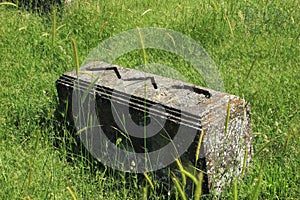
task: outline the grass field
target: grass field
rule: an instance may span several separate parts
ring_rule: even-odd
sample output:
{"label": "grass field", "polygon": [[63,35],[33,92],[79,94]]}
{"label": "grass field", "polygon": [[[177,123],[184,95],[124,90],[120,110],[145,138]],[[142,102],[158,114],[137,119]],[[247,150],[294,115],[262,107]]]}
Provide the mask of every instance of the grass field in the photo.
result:
{"label": "grass field", "polygon": [[[78,48],[79,62],[82,63],[90,51],[104,40],[120,32],[137,27],[158,27],[172,29],[187,35],[199,42],[214,60],[223,78],[227,92],[244,97],[251,105],[255,158],[246,176],[237,182],[237,199],[299,199],[300,189],[300,135],[299,131],[300,79],[300,2],[291,0],[237,1],[232,0],[222,1],[211,0],[204,2],[169,0],[171,1],[128,1],[116,0],[110,1],[80,0],[63,9],[57,11],[56,17],[51,13],[41,15],[10,5],[0,5],[0,71],[1,75],[0,92],[0,199],[140,199],[144,188],[137,176],[114,172],[104,168],[97,168],[83,157],[70,151],[70,134],[66,128],[67,122],[56,117],[55,113],[58,103],[55,82],[62,73],[75,69],[74,55],[70,38],[75,38]],[[194,83],[200,83],[184,66],[180,69],[171,56],[166,58],[154,51],[149,53],[149,61],[158,60],[176,68]],[[132,66],[142,62],[142,52],[133,52],[115,61],[122,66]],[[222,199],[235,199],[233,184],[222,195]],[[151,198],[160,199],[161,195],[148,188]]]}

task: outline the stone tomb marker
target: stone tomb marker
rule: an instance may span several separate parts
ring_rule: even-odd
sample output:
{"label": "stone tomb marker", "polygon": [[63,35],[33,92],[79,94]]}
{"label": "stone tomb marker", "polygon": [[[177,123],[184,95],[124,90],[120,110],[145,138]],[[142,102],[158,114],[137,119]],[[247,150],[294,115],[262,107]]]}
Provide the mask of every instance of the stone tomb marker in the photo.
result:
{"label": "stone tomb marker", "polygon": [[[175,158],[180,159],[184,168],[199,173],[194,167],[204,172],[203,187],[203,192],[207,193],[213,190],[218,193],[235,177],[241,175],[244,168],[248,166],[253,156],[252,139],[252,134],[249,105],[245,105],[245,100],[233,95],[197,86],[156,75],[101,62],[96,62],[79,68],[82,72],[77,76],[75,70],[63,74],[56,83],[61,108],[67,108],[68,118],[79,132],[81,141],[94,158],[111,167],[120,170],[141,173],[152,171],[156,171],[160,180],[167,182],[169,169],[180,178]],[[187,188],[191,188],[190,184]]]}

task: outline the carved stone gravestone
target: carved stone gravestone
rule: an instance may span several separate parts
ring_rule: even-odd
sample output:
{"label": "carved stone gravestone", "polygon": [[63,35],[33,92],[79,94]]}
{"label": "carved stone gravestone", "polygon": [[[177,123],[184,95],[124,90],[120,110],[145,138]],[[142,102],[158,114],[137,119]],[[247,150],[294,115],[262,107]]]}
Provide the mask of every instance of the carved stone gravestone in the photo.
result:
{"label": "carved stone gravestone", "polygon": [[[204,174],[203,185],[203,192],[207,193],[213,190],[219,193],[229,183],[232,178],[240,175],[248,165],[253,156],[251,123],[250,118],[250,107],[240,97],[156,75],[114,65],[102,62],[95,62],[82,67],[79,72],[73,71],[65,73],[56,82],[60,102],[67,111],[68,117],[78,132],[82,143],[95,159],[115,169],[136,173],[155,171],[158,178],[164,182],[168,182],[171,174],[180,177],[175,159],[179,159],[185,169],[195,175],[202,170]],[[190,182],[187,188],[191,189],[192,185]]]}

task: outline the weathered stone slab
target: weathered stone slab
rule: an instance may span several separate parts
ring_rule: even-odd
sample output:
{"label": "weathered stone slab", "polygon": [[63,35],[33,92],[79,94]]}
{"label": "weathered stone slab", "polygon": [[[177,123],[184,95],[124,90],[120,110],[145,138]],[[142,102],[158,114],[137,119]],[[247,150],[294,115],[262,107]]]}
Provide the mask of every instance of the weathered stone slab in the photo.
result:
{"label": "weathered stone slab", "polygon": [[[142,173],[148,171],[156,171],[160,179],[167,182],[171,171],[178,175],[178,167],[174,161],[176,158],[180,158],[184,168],[204,171],[203,191],[207,193],[212,190],[220,192],[225,185],[229,183],[232,178],[241,174],[244,167],[248,165],[253,155],[251,122],[249,105],[245,105],[245,100],[233,95],[189,84],[184,82],[101,62],[97,62],[82,67],[78,75],[73,71],[63,74],[57,81],[57,90],[62,107],[67,109],[69,118],[80,133],[81,141],[94,157],[103,163],[120,170]],[[91,113],[96,110],[92,120],[79,120],[80,116],[86,119],[90,118],[84,113]],[[91,123],[94,127],[92,132],[85,130]],[[81,95],[85,100],[73,99]],[[198,145],[200,138],[202,138],[202,143]],[[95,135],[95,131],[100,133]],[[102,142],[107,139],[106,143]]]}

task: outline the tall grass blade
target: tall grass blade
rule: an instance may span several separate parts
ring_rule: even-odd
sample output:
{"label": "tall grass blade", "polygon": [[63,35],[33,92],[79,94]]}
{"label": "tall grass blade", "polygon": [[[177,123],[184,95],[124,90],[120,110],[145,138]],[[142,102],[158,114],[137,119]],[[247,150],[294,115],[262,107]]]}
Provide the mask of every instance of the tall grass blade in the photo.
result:
{"label": "tall grass blade", "polygon": [[198,142],[196,153],[195,158],[197,164],[197,160],[198,161],[201,148],[203,137],[204,133],[202,129],[200,135]]}
{"label": "tall grass blade", "polygon": [[144,69],[146,67],[147,63],[146,54],[144,42],[142,34],[140,30],[141,29],[137,27],[137,28],[139,35],[141,43],[143,53],[143,57]]}
{"label": "tall grass blade", "polygon": [[234,179],[233,184],[233,188],[234,200],[238,200],[238,192],[237,185],[237,181],[238,180]]}
{"label": "tall grass blade", "polygon": [[187,171],[183,169],[181,172],[182,173],[189,177],[195,184],[198,184],[198,180],[197,179],[194,175]]}
{"label": "tall grass blade", "polygon": [[55,44],[56,30],[56,9],[54,6],[53,11],[53,15],[52,30],[52,48],[54,49]]}
{"label": "tall grass blade", "polygon": [[219,11],[219,7],[218,7],[216,2],[214,2],[214,0],[209,1],[211,2],[212,6],[214,9],[215,13],[218,13]]}
{"label": "tall grass blade", "polygon": [[78,77],[79,69],[79,63],[78,54],[76,42],[74,38],[71,38],[71,42],[73,47],[73,49],[75,60],[76,74]]}
{"label": "tall grass blade", "polygon": [[142,13],[141,16],[143,16],[147,13],[151,11],[152,11],[152,9],[148,9]]}
{"label": "tall grass blade", "polygon": [[32,182],[33,182],[33,174],[34,170],[30,161],[29,159],[28,162],[28,163],[30,167],[29,170],[29,175],[28,179],[29,177],[28,184],[28,189],[30,187]]}
{"label": "tall grass blade", "polygon": [[203,173],[204,172],[200,172],[198,175],[198,185],[197,183],[196,188],[194,200],[199,200],[201,199],[202,191],[203,174]]}
{"label": "tall grass blade", "polygon": [[172,178],[172,179],[175,185],[175,186],[177,189],[182,199],[183,200],[187,200],[187,198],[184,191],[183,190],[183,189],[180,184],[178,180],[174,175]]}
{"label": "tall grass blade", "polygon": [[243,178],[245,173],[247,161],[248,153],[248,148],[246,148],[243,160],[243,165],[241,174],[241,178]]}
{"label": "tall grass blade", "polygon": [[232,26],[230,21],[229,18],[225,12],[225,18],[227,22],[230,29],[230,31],[233,38],[234,36],[234,34]]}
{"label": "tall grass blade", "polygon": [[257,58],[255,58],[252,62],[252,63],[247,73],[246,78],[247,79],[249,79],[251,72],[252,72],[257,61]]}
{"label": "tall grass blade", "polygon": [[11,2],[2,2],[1,1],[0,6],[3,5],[10,5],[16,7],[18,7],[17,4],[15,4]]}
{"label": "tall grass blade", "polygon": [[91,82],[86,90],[83,95],[81,99],[81,102],[85,102],[85,101],[87,97],[94,87],[95,83],[99,80],[100,77],[96,77],[93,81],[94,82]]}
{"label": "tall grass blade", "polygon": [[149,184],[152,190],[154,191],[154,185],[152,181],[146,172],[145,174],[144,172],[144,176]]}
{"label": "tall grass blade", "polygon": [[77,200],[76,196],[71,188],[68,186],[67,189],[73,200]]}
{"label": "tall grass blade", "polygon": [[147,187],[143,187],[143,189],[142,200],[147,200],[147,198],[148,192]]}
{"label": "tall grass blade", "polygon": [[260,187],[262,180],[263,176],[262,171],[263,173],[262,168],[263,170],[263,164],[261,164],[261,166],[259,174],[258,180],[255,187],[253,193],[252,191],[252,196],[251,200],[257,200],[258,198],[259,193],[260,189]]}
{"label": "tall grass blade", "polygon": [[[146,133],[147,128],[146,127],[147,121],[147,117],[146,115],[147,111],[146,106],[147,108],[146,103],[146,96],[147,92],[146,81],[144,84],[144,148],[147,149],[146,145],[147,143],[147,139],[146,141],[147,135],[147,131]],[[147,64],[146,53],[145,49],[144,40],[141,32],[139,27],[137,27],[137,28],[139,35],[141,43],[143,54],[143,66],[145,70]],[[147,156],[146,151],[145,152],[145,156]]]}
{"label": "tall grass blade", "polygon": [[254,157],[256,157],[265,149],[271,144],[277,140],[280,136],[278,136],[269,141],[264,144],[254,155]]}
{"label": "tall grass blade", "polygon": [[293,132],[294,132],[294,128],[293,125],[289,128],[288,133],[285,141],[284,148],[284,152],[286,152],[288,148],[289,142]]}
{"label": "tall grass blade", "polygon": [[183,186],[187,185],[186,184],[186,177],[184,173],[181,172],[184,170],[184,169],[179,159],[177,159],[175,160],[181,173],[182,177]]}
{"label": "tall grass blade", "polygon": [[[37,135],[34,148],[34,156],[37,152],[38,145],[41,135],[41,133],[39,129],[37,132]],[[34,157],[35,159],[35,156]]]}

